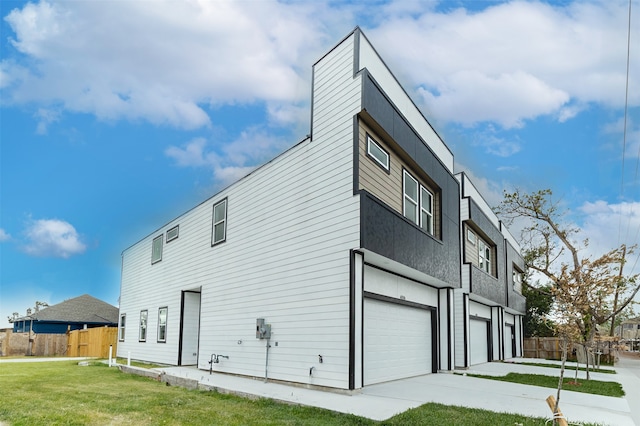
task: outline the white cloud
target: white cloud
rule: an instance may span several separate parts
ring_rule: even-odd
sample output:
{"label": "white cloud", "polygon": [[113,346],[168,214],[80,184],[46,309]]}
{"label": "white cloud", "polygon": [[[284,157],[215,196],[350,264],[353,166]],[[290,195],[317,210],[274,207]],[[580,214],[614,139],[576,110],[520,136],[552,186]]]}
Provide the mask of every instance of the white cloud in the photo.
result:
{"label": "white cloud", "polygon": [[15,32],[12,44],[34,66],[30,70],[10,60],[2,60],[1,83],[5,92],[5,103],[55,105],[71,111],[91,113],[104,120],[138,119],[185,128],[195,128],[211,124],[203,106],[264,101],[295,103],[308,100],[308,69],[315,46],[327,42],[323,35],[327,28],[320,21],[325,6],[312,4],[284,4],[273,0],[257,2],[213,2],[196,0],[180,2],[52,2],[29,3],[21,9],[14,9],[4,18]]}
{"label": "white cloud", "polygon": [[10,234],[7,233],[4,229],[0,228],[0,242],[2,242],[9,241],[11,238]]}
{"label": "white cloud", "polygon": [[[584,216],[581,228],[590,241],[588,253],[594,256],[598,256],[623,244],[630,246],[640,243],[640,202],[632,202],[608,203],[602,200],[592,202],[586,202],[578,209]],[[639,252],[637,251],[630,259],[629,268],[636,266],[634,272],[640,272],[640,265],[638,261]]]}
{"label": "white cloud", "polygon": [[[524,121],[543,115],[551,115],[563,122],[579,113],[577,105],[586,105],[592,102],[619,108],[623,105],[627,46],[627,3],[622,1],[573,2],[566,6],[555,6],[540,2],[515,1],[491,6],[479,12],[470,12],[460,8],[446,13],[427,12],[419,16],[391,16],[368,34],[394,70],[404,73],[402,79],[418,89],[422,100],[432,115],[440,120],[457,122],[469,125],[484,121],[494,121],[506,127],[519,127]],[[640,74],[632,72],[630,83],[630,104],[640,104]],[[632,43],[640,38],[639,14],[634,14]],[[632,55],[631,71],[640,69],[640,56]]]}
{"label": "white cloud", "polygon": [[287,145],[281,139],[271,136],[266,132],[253,127],[242,132],[238,138],[230,143],[216,147],[203,138],[195,138],[181,147],[171,146],[165,150],[165,155],[175,160],[176,165],[183,167],[205,167],[211,170],[216,184],[223,185],[231,183],[250,173],[257,166],[281,152]]}
{"label": "white cloud", "polygon": [[[215,120],[209,106],[263,102],[271,125],[289,125],[307,121],[311,64],[358,22],[390,66],[413,91],[434,120],[472,125],[489,120],[507,128],[522,126],[527,121],[546,114],[562,122],[576,116],[592,102],[619,108],[624,101],[627,7],[626,1],[575,2],[563,5],[524,1],[493,3],[478,12],[451,7],[439,12],[435,2],[395,0],[374,6],[344,2],[281,2],[274,0],[256,2],[166,1],[144,2],[67,2],[50,0],[14,9],[5,18],[15,34],[9,37],[18,53],[0,61],[0,85],[4,104],[33,104],[48,110],[90,113],[104,120],[141,120],[189,129],[212,125]],[[631,54],[630,105],[640,105],[640,63],[640,56]],[[632,43],[640,39],[640,14],[634,14]],[[41,130],[45,130],[47,121],[40,121]]]}
{"label": "white cloud", "polygon": [[54,257],[69,258],[70,256],[83,253],[86,249],[86,245],[82,242],[79,235],[74,227],[69,223],[65,221],[56,219],[31,220],[25,231],[27,241],[23,248],[26,253],[30,255],[42,257]]}

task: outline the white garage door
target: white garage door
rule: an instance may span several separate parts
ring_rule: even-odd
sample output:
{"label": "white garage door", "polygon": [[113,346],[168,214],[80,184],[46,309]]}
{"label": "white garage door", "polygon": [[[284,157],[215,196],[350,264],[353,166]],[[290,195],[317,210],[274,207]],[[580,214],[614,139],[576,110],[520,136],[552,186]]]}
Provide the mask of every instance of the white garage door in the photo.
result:
{"label": "white garage door", "polygon": [[372,299],[365,299],[364,304],[364,385],[431,373],[432,369],[431,316],[431,311]]}
{"label": "white garage door", "polygon": [[487,326],[488,322],[486,321],[470,319],[470,364],[473,365],[488,362],[488,330]]}

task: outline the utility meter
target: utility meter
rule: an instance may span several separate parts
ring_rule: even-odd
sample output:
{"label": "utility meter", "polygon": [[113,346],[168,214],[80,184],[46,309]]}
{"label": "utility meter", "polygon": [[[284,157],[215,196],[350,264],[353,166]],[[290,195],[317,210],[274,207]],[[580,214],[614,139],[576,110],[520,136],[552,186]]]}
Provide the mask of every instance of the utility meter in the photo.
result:
{"label": "utility meter", "polygon": [[269,324],[265,324],[265,322],[264,318],[258,318],[256,321],[256,338],[261,339],[270,339],[271,335],[271,325]]}

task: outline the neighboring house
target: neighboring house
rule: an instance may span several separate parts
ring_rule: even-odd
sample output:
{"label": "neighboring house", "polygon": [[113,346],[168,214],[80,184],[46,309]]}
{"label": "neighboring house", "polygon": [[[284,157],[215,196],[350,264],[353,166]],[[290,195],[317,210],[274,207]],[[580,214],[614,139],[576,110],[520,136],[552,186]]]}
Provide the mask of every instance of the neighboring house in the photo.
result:
{"label": "neighboring house", "polygon": [[512,358],[523,354],[522,340],[523,332],[522,320],[526,307],[526,301],[522,294],[522,275],[525,267],[518,244],[508,230],[495,214],[465,173],[460,173],[456,175],[461,187],[462,255],[462,288],[455,290],[456,334],[456,367],[464,367],[489,361]]}
{"label": "neighboring house", "polygon": [[13,324],[13,332],[28,332],[54,334],[62,334],[70,330],[107,326],[118,327],[118,308],[86,294],[42,309],[30,315],[16,319]]}
{"label": "neighboring house", "polygon": [[[454,313],[455,290],[462,289],[461,204],[460,184],[454,175],[454,156],[417,108],[358,27],[313,66],[311,135],[274,159],[123,251],[118,356],[174,365],[196,365],[201,369],[344,389],[357,389],[370,384],[452,369],[455,365],[456,322],[465,321],[465,314]],[[507,308],[505,301],[487,298],[472,285],[476,292],[467,297],[501,313],[493,322],[504,337],[503,321],[519,329],[521,310]],[[490,242],[503,248],[493,256],[506,256],[504,236],[499,239],[481,221],[477,230],[490,233]],[[506,294],[502,272],[494,284]],[[498,359],[507,351],[498,350]]]}
{"label": "neighboring house", "polygon": [[622,339],[629,340],[636,339],[640,339],[640,316],[635,318],[629,319],[622,322],[616,329],[616,335],[620,336]]}

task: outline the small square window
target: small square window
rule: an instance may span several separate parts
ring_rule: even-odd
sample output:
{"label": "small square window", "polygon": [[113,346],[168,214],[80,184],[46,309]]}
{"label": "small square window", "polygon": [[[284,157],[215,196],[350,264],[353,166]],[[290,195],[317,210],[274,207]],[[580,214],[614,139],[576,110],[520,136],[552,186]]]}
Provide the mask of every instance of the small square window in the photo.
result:
{"label": "small square window", "polygon": [[158,262],[162,260],[163,242],[163,235],[159,235],[161,236],[158,236],[153,239],[152,248],[152,264]]}
{"label": "small square window", "polygon": [[126,318],[126,314],[122,314],[120,315],[119,334],[119,341],[123,342],[125,339],[125,334]]}
{"label": "small square window", "polygon": [[166,239],[167,243],[172,241],[178,238],[179,234],[179,227],[178,225],[168,230],[166,234]]}
{"label": "small square window", "polygon": [[213,210],[212,238],[212,246],[216,244],[220,243],[226,240],[226,226],[227,204],[227,199],[225,199],[220,202],[214,205]]}
{"label": "small square window", "polygon": [[160,307],[158,313],[158,320],[157,341],[160,343],[165,343],[166,341],[168,308],[169,307]]}
{"label": "small square window", "polygon": [[367,135],[367,154],[386,171],[390,171],[390,160],[389,155],[374,139]]}

